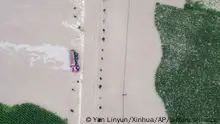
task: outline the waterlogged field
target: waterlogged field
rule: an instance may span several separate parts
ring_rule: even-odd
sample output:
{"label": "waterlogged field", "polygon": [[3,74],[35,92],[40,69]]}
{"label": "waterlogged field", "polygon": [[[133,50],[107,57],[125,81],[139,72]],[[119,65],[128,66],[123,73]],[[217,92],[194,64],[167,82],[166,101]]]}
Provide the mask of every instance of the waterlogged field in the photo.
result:
{"label": "waterlogged field", "polygon": [[[155,16],[155,23],[159,32],[162,44],[163,56],[160,64],[157,70],[156,77],[156,89],[160,97],[163,99],[168,116],[174,118],[179,118],[179,120],[190,119],[193,124],[199,124],[203,122],[219,122],[220,120],[220,74],[220,28],[220,16],[216,10],[208,11],[204,11],[204,9],[187,5],[182,9],[166,5],[158,4],[156,5]],[[177,120],[170,123],[174,124],[178,124],[182,122]]]}
{"label": "waterlogged field", "polygon": [[68,119],[69,124],[79,123],[81,116],[81,93],[82,85],[79,83],[82,79],[82,70],[77,73],[72,73],[70,67],[69,50],[73,49],[79,53],[79,64],[82,69],[83,67],[83,47],[84,33],[80,27],[83,27],[84,19],[84,0],[42,0],[34,1],[22,0],[18,1],[14,0],[9,0],[0,2],[0,54],[0,104],[0,124],[66,124],[67,122],[64,118]]}
{"label": "waterlogged field", "polygon": [[[37,61],[40,61],[51,66],[50,67],[51,69],[60,70],[58,69],[63,70],[70,71],[69,64],[70,64],[69,59],[69,51],[66,47],[58,45],[45,44],[34,46],[33,46],[26,44],[15,44],[8,42],[2,42],[4,41],[0,42],[0,52],[4,52],[7,55],[16,55],[21,54],[28,57],[27,58],[29,63],[29,66],[33,67]],[[54,64],[57,63],[57,65]]]}

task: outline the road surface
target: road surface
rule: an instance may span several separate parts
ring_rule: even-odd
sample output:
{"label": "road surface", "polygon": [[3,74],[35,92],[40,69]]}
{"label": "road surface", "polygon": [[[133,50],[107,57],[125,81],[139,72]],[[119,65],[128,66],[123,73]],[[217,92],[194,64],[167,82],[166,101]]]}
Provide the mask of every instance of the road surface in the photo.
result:
{"label": "road surface", "polygon": [[[154,80],[157,66],[158,67],[162,53],[159,35],[154,24],[154,12],[156,1],[154,0],[97,0],[91,1],[87,0],[85,3],[86,8],[85,11],[86,14],[85,19],[85,40],[84,67],[84,71],[82,103],[82,111],[81,124],[87,124],[89,120],[92,123],[97,123],[98,119],[92,117],[99,117],[100,122],[107,123],[107,119],[112,117],[119,118],[142,117],[146,118],[167,117],[163,103],[155,91]],[[160,2],[165,4],[174,5],[178,7],[183,7],[184,1],[164,0],[159,1]]]}

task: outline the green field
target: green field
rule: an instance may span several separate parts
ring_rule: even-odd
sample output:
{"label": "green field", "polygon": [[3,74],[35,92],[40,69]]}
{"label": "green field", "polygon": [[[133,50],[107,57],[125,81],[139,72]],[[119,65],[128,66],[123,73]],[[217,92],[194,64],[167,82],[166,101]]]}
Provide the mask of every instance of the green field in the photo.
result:
{"label": "green field", "polygon": [[182,9],[166,5],[158,4],[157,3],[155,13],[155,22],[157,29],[159,32],[162,45],[163,54],[161,62],[157,70],[156,77],[156,89],[159,95],[162,99],[169,117],[176,118],[171,124],[178,124],[182,122],[187,122],[187,124],[191,124],[190,121],[194,124],[201,124],[203,123],[198,121],[210,122],[215,121],[211,124],[220,123],[220,117],[220,16],[218,11],[201,9],[199,5],[186,5],[184,10]]}
{"label": "green field", "polygon": [[3,104],[0,104],[0,124],[67,124],[67,122],[63,119],[62,119],[57,115],[56,114],[46,110],[36,105],[28,103],[24,103],[26,104],[16,105],[11,107],[7,105]]}

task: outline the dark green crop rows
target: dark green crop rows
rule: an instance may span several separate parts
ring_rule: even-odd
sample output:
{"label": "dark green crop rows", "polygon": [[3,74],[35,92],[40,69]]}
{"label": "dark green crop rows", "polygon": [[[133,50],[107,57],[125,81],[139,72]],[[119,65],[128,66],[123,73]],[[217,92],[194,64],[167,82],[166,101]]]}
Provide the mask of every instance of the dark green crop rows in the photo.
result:
{"label": "dark green crop rows", "polygon": [[214,14],[220,16],[220,12],[217,11],[210,8],[208,7],[210,6],[206,6],[199,2],[192,3],[190,2],[184,5],[184,9],[187,10],[200,11],[200,13],[204,12],[206,14]]}
{"label": "dark green crop rows", "polygon": [[205,121],[214,124],[220,122],[220,17],[218,12],[210,11],[212,12],[202,11],[199,9],[193,9],[192,5],[185,5],[186,9],[181,9],[167,5],[157,4],[155,12],[155,23],[160,35],[162,46],[163,54],[161,62],[157,70],[156,77],[156,89],[160,97],[163,99],[168,116],[174,118],[179,118],[171,124],[178,124],[182,122],[187,122],[187,124],[203,124],[198,121]]}
{"label": "dark green crop rows", "polygon": [[12,107],[8,106],[4,104],[0,104],[0,124],[67,124],[67,122],[59,117],[55,114],[37,106],[33,104],[28,103],[24,103],[26,104],[16,105]]}

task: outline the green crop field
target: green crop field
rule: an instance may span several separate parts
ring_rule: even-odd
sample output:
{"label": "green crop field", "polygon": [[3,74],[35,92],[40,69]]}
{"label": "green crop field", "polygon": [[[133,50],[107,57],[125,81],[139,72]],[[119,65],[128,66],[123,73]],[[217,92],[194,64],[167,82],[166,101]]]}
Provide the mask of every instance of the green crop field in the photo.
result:
{"label": "green crop field", "polygon": [[16,105],[11,107],[7,105],[3,104],[0,104],[0,124],[67,124],[67,122],[63,119],[62,119],[57,115],[56,114],[39,107],[39,106],[32,104],[28,103],[24,103],[26,104]]}
{"label": "green crop field", "polygon": [[161,59],[161,62],[157,70],[156,77],[156,89],[159,95],[162,99],[169,117],[175,120],[170,124],[178,124],[182,122],[187,122],[187,124],[202,124],[202,122],[213,123],[211,124],[220,123],[220,117],[220,15],[218,11],[199,8],[201,5],[186,4],[184,9],[174,7],[157,3],[155,13],[155,22],[162,44],[163,55]]}

